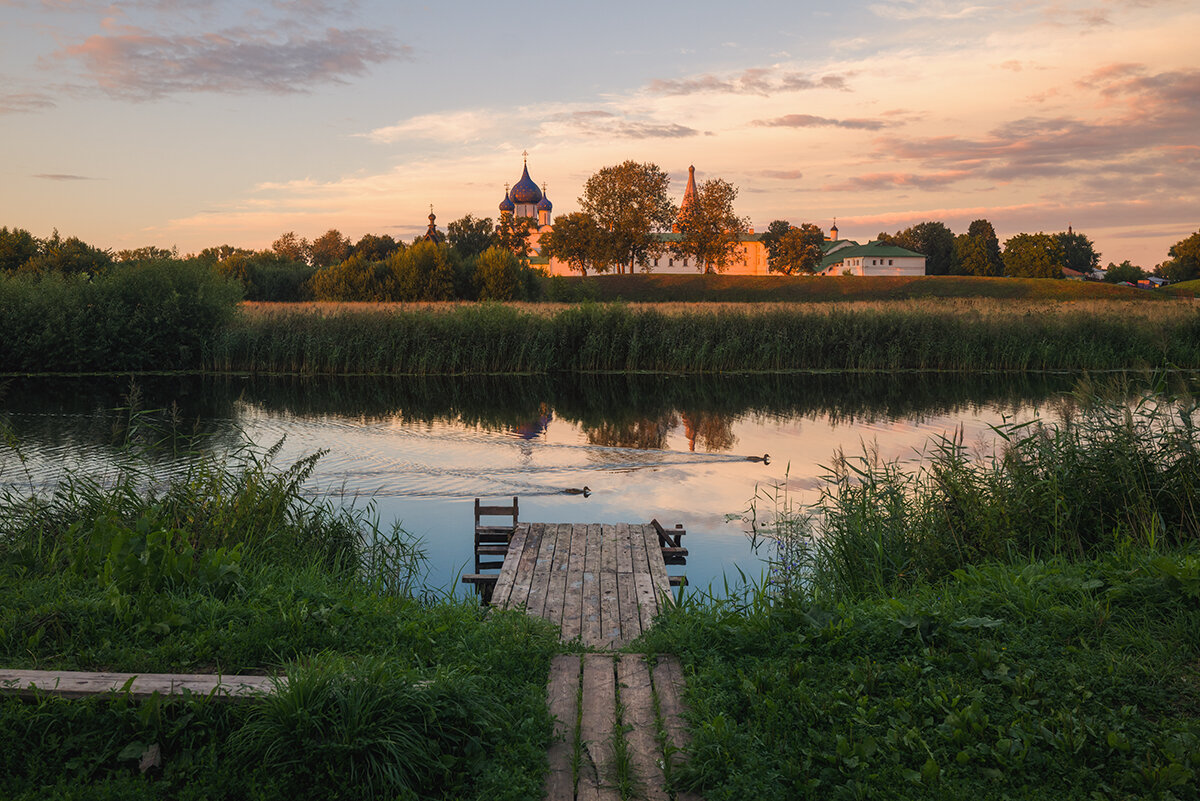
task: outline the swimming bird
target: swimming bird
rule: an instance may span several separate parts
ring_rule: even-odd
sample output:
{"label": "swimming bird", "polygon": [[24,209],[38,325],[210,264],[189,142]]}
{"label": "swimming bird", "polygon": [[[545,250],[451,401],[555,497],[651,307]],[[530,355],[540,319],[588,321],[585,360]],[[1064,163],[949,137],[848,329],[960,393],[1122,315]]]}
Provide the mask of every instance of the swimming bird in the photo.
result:
{"label": "swimming bird", "polygon": [[572,495],[582,495],[585,497],[589,497],[591,493],[590,488],[585,485],[582,489],[578,488],[567,488],[562,490],[562,493]]}
{"label": "swimming bird", "polygon": [[746,457],[746,460],[752,462],[761,462],[769,465],[770,461],[769,454],[765,454],[761,457],[755,456],[750,456]]}

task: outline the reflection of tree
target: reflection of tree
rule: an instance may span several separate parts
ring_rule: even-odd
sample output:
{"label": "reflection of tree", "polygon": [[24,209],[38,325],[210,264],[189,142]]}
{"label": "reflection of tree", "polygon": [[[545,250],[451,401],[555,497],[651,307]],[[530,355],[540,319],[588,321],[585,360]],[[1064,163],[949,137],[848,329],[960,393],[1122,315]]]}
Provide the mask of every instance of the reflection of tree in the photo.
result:
{"label": "reflection of tree", "polygon": [[680,412],[690,450],[695,452],[697,440],[706,452],[727,452],[736,444],[736,437],[732,431],[732,419],[718,412]]}
{"label": "reflection of tree", "polygon": [[679,423],[679,416],[673,411],[661,413],[658,417],[616,421],[607,421],[592,425],[584,425],[583,430],[590,444],[608,447],[618,447],[644,449],[665,449],[667,436]]}

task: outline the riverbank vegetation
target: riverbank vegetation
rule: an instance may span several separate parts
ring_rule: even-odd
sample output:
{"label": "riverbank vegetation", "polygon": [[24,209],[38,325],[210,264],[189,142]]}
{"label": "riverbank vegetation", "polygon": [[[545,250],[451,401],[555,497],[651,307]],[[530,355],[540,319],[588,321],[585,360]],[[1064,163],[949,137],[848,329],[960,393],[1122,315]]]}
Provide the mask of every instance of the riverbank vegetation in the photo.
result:
{"label": "riverbank vegetation", "polygon": [[[546,624],[516,613],[483,616],[477,606],[422,587],[420,546],[399,530],[379,529],[368,509],[353,511],[311,499],[302,489],[316,456],[285,469],[273,468],[270,453],[245,449],[226,457],[198,457],[183,474],[165,477],[155,468],[151,441],[142,465],[103,479],[69,474],[53,493],[7,490],[0,500],[0,662],[11,668],[288,675],[287,685],[269,699],[235,703],[197,696],[136,702],[123,698],[0,697],[0,741],[22,747],[0,749],[0,796],[13,799],[152,798],[533,798],[539,795],[551,722],[544,706],[544,683],[558,639]],[[5,459],[6,471],[19,470],[19,459]],[[19,485],[19,476],[5,475],[7,486]],[[130,433],[131,448],[146,437]]]}
{"label": "riverbank vegetation", "polygon": [[784,487],[763,494],[748,522],[772,553],[772,570],[759,585],[733,597],[689,596],[642,643],[660,652],[679,654],[686,668],[693,740],[681,782],[709,799],[880,798],[1193,798],[1200,765],[1200,514],[1195,497],[1200,470],[1197,402],[1188,394],[1145,393],[1131,404],[1123,393],[1084,393],[1076,412],[1060,422],[1001,427],[997,452],[971,455],[954,438],[935,441],[917,465],[837,457],[822,501],[812,513],[791,506]]}

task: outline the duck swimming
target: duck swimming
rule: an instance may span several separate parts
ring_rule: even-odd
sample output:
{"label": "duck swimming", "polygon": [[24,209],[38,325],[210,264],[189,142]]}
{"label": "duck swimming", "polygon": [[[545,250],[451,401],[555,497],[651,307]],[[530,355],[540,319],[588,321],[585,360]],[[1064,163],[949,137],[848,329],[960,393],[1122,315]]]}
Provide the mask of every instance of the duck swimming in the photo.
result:
{"label": "duck swimming", "polygon": [[755,456],[750,456],[746,457],[746,460],[752,462],[760,462],[766,464],[770,464],[770,459],[769,454],[765,454],[761,457]]}
{"label": "duck swimming", "polygon": [[589,497],[591,493],[590,488],[585,485],[582,489],[578,488],[567,488],[560,491],[564,494],[575,495],[582,495],[585,497]]}

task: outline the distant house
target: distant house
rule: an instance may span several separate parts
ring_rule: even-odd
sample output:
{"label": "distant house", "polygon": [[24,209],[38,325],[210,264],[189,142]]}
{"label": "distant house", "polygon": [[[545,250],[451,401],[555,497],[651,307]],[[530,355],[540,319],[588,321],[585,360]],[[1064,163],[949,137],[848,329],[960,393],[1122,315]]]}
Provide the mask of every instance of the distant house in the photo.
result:
{"label": "distant house", "polygon": [[862,244],[849,240],[834,239],[826,242],[823,248],[825,255],[822,261],[821,274],[828,275],[889,276],[922,276],[926,274],[926,257],[916,252],[880,241],[872,241]]}
{"label": "distant house", "polygon": [[1067,267],[1062,267],[1062,273],[1064,278],[1070,280],[1075,280],[1080,281],[1087,280],[1090,276],[1090,274],[1081,272]]}

